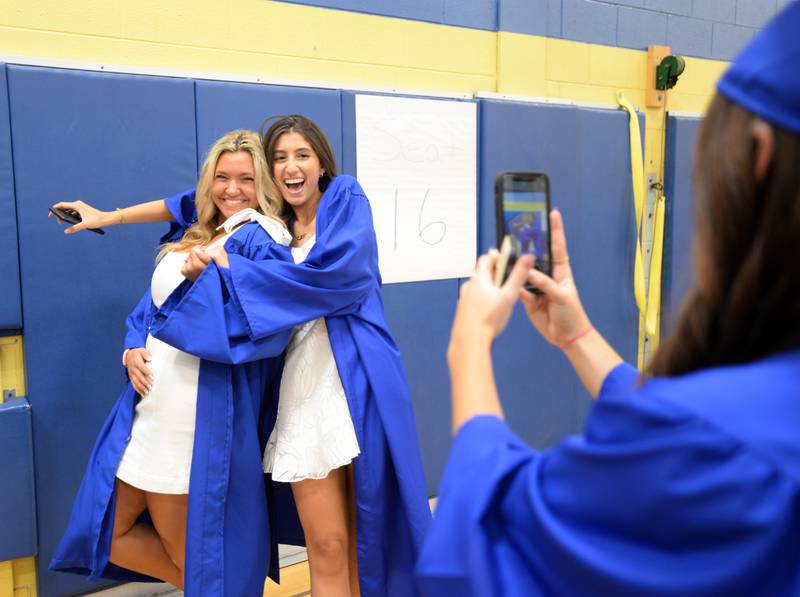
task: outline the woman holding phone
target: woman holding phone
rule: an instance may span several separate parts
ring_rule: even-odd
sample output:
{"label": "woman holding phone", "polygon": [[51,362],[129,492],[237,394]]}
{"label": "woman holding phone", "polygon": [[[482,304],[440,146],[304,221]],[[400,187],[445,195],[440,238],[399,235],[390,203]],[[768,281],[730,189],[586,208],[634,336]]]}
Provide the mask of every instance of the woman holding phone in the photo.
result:
{"label": "woman holding phone", "polygon": [[[797,595],[800,587],[800,261],[800,84],[794,74],[800,50],[800,2],[793,2],[747,47],[722,78],[698,134],[695,171],[695,280],[673,329],[643,374],[626,364],[591,325],[572,279],[563,224],[558,212],[552,214],[553,278],[531,268],[531,257],[520,259],[504,287],[492,283],[497,254],[482,256],[472,279],[462,288],[448,353],[453,389],[453,447],[442,482],[436,517],[417,568],[425,595],[551,595]],[[568,438],[549,450],[537,452],[519,439],[505,423],[492,372],[491,343],[503,329],[520,297],[535,328],[568,359],[594,399],[583,434]],[[538,298],[521,288],[527,280],[545,294]]]}

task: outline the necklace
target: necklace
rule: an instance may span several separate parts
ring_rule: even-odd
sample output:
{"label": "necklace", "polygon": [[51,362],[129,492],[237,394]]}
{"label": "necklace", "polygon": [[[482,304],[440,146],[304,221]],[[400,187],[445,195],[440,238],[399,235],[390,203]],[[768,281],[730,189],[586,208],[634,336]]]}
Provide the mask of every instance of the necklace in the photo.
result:
{"label": "necklace", "polygon": [[300,241],[304,239],[307,236],[308,232],[303,233],[298,235],[295,235],[294,238],[295,241]]}

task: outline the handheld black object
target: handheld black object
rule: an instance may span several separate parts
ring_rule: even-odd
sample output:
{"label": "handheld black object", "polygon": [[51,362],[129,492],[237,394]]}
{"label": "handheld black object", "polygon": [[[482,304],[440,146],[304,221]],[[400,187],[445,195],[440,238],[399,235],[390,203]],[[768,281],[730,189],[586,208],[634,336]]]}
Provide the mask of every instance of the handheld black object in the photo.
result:
{"label": "handheld black object", "polygon": [[[70,224],[76,224],[82,221],[80,215],[74,212],[64,210],[52,206],[48,209],[53,215]],[[102,235],[106,233],[102,228],[89,228],[88,230]]]}
{"label": "handheld black object", "polygon": [[[497,245],[501,247],[505,241],[508,258],[501,280],[504,282],[518,257],[527,253],[535,256],[534,267],[548,275],[552,275],[552,257],[549,218],[551,208],[549,179],[546,174],[534,172],[503,172],[497,176],[495,183],[495,194],[497,229]],[[539,290],[526,284],[525,288],[540,295]]]}

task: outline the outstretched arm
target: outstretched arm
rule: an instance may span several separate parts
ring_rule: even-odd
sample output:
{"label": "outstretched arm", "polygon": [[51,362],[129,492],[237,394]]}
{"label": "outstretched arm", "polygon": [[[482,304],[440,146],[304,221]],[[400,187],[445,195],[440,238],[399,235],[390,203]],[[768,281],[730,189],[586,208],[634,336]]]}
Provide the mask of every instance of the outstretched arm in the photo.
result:
{"label": "outstretched arm", "polygon": [[79,214],[82,221],[69,227],[64,230],[65,234],[70,234],[90,228],[101,228],[120,224],[167,221],[174,223],[175,219],[167,208],[165,200],[161,199],[138,204],[113,211],[101,211],[83,201],[63,202],[56,203],[54,207]]}
{"label": "outstretched arm", "polygon": [[169,222],[173,224],[169,232],[162,239],[162,243],[173,240],[196,221],[195,194],[194,188],[163,199],[141,203],[112,211],[101,211],[82,201],[56,203],[54,207],[77,213],[81,216],[82,221],[65,229],[66,235],[90,228],[99,228],[115,225],[134,223],[157,222]]}

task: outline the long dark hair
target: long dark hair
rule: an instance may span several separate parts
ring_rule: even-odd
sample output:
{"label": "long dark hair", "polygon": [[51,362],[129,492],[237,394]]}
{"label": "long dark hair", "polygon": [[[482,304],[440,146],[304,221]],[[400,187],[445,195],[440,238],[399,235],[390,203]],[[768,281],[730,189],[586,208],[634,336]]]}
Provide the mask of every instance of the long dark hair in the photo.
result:
{"label": "long dark hair", "polygon": [[760,182],[754,175],[755,145],[753,134],[754,116],[741,107],[718,94],[713,101],[699,130],[695,163],[695,200],[696,226],[694,245],[695,281],[682,307],[674,330],[662,344],[647,369],[650,375],[677,375],[711,366],[749,362],[787,349],[800,347],[800,136],[773,126],[774,152],[766,174]]}
{"label": "long dark hair", "polygon": [[[274,181],[274,161],[275,147],[279,138],[285,133],[298,133],[306,139],[317,156],[324,171],[318,182],[319,190],[324,192],[329,184],[337,175],[335,155],[327,138],[318,125],[308,118],[302,115],[296,114],[292,115],[280,115],[269,118],[263,122],[260,128],[263,146],[270,175],[277,187],[277,181]],[[288,219],[292,215],[290,206],[283,201],[284,219]]]}

